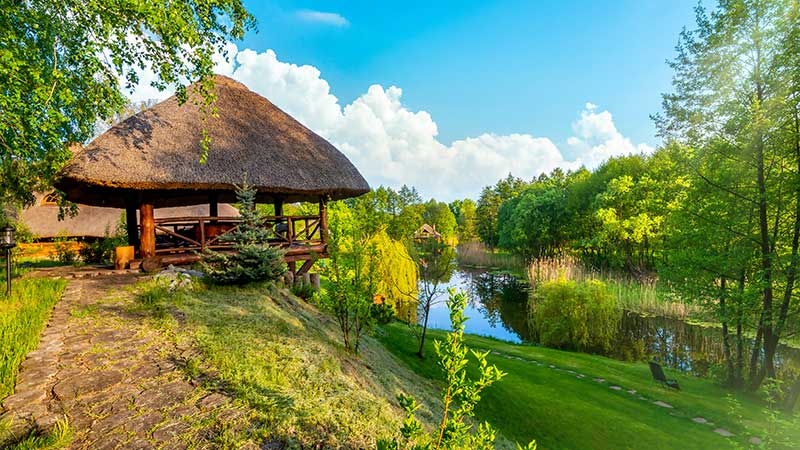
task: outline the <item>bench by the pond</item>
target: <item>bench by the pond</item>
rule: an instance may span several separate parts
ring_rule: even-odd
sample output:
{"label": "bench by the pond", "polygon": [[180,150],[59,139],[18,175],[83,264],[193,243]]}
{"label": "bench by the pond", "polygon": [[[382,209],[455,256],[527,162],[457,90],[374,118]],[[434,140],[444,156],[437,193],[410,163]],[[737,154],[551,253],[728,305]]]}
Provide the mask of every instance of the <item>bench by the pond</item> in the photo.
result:
{"label": "bench by the pond", "polygon": [[664,386],[669,387],[673,389],[680,390],[680,387],[677,381],[673,379],[667,379],[665,374],[661,365],[655,362],[649,362],[649,366],[653,379],[657,382]]}

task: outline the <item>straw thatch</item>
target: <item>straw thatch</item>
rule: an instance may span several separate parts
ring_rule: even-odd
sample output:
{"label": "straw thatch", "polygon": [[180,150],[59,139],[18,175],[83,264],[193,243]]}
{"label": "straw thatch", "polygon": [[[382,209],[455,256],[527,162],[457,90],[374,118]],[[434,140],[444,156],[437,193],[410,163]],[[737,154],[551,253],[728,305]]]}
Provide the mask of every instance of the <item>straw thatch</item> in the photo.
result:
{"label": "straw thatch", "polygon": [[[181,106],[174,96],[117,124],[76,153],[72,160],[63,170],[57,187],[66,192],[69,200],[90,205],[123,207],[126,198],[155,203],[156,207],[206,203],[210,192],[216,193],[221,201],[234,201],[232,191],[245,181],[259,190],[261,202],[279,199],[287,202],[315,200],[322,196],[339,199],[360,195],[370,190],[368,184],[347,158],[332,145],[261,96],[232,79],[217,75],[215,79],[216,115],[203,122],[203,113],[193,101],[192,86],[188,87],[191,99]],[[211,141],[206,165],[200,163],[202,132],[205,126]]]}
{"label": "straw thatch", "polygon": [[[100,207],[78,204],[78,213],[75,217],[66,216],[63,221],[58,219],[59,207],[55,204],[45,200],[46,196],[42,194],[37,194],[35,204],[21,212],[19,219],[30,232],[38,239],[50,239],[58,237],[83,238],[99,238],[114,234],[118,225],[125,214],[125,210],[121,209]],[[195,216],[209,216],[209,205],[196,205],[192,206],[155,209],[155,218],[161,218]],[[239,210],[228,204],[218,204],[218,214],[223,217],[234,217],[239,216]]]}

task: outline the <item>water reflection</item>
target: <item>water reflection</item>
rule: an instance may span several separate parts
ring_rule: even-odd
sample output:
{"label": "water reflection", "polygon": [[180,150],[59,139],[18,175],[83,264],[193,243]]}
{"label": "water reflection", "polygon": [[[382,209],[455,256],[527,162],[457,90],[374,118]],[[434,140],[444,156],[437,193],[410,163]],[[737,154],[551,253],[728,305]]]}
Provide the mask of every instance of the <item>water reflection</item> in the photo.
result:
{"label": "water reflection", "polygon": [[[715,328],[703,327],[664,317],[645,317],[626,310],[621,318],[617,338],[611,352],[607,356],[627,361],[655,359],[670,367],[704,376],[708,374],[712,367],[722,361],[723,353],[720,330]],[[444,285],[467,291],[471,301],[464,313],[470,319],[465,323],[467,333],[489,336],[516,343],[530,342],[530,336],[527,309],[529,290],[527,283],[509,275],[492,273],[486,271],[458,268]],[[776,366],[781,370],[800,371],[800,349],[781,346],[776,355]],[[446,294],[431,309],[429,324],[431,328],[449,329],[449,313],[444,302]]]}

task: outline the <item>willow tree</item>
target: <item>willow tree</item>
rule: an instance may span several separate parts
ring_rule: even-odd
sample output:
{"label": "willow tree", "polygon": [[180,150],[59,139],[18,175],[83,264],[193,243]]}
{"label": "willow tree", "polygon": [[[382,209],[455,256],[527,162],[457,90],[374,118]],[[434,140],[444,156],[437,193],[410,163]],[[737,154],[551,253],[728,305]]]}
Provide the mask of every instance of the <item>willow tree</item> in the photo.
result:
{"label": "willow tree", "polygon": [[375,247],[376,259],[375,268],[377,272],[376,276],[377,282],[377,292],[385,298],[386,303],[394,307],[398,318],[412,324],[416,323],[417,295],[417,285],[419,274],[415,260],[411,257],[403,242],[392,239],[385,230],[381,230],[369,238],[368,244]]}
{"label": "willow tree", "polygon": [[[699,255],[709,247],[718,248],[713,254],[736,264],[724,264],[714,258],[695,258],[698,269],[704,266],[720,272],[715,276],[707,276],[702,269],[686,275],[691,278],[702,278],[721,300],[729,296],[730,280],[742,280],[743,292],[753,287],[758,293],[758,307],[754,318],[757,335],[749,359],[749,387],[756,390],[765,377],[775,377],[774,354],[785,328],[794,299],[800,237],[800,152],[797,121],[800,92],[797,88],[797,3],[790,0],[722,0],[713,12],[697,7],[696,28],[682,32],[677,49],[677,57],[672,63],[674,93],[664,95],[664,114],[655,118],[661,135],[693,149],[689,164],[692,169],[692,183],[705,187],[697,190],[709,196],[701,207],[689,199],[685,207],[698,217],[696,227],[703,227],[706,240],[692,243]],[[724,257],[736,245],[736,257]],[[751,261],[740,261],[741,255],[751,255]],[[752,217],[752,231],[745,224]]]}
{"label": "willow tree", "polygon": [[181,100],[186,100],[185,84],[199,80],[205,81],[196,100],[209,114],[213,114],[213,86],[210,80],[216,54],[223,54],[227,40],[241,38],[246,30],[254,26],[254,20],[243,7],[241,0],[124,0],[113,2],[77,0],[28,0],[2,3],[0,7],[0,126],[0,200],[26,204],[33,201],[33,191],[48,187],[53,175],[69,157],[68,142],[85,142],[92,134],[96,122],[117,113],[125,104],[124,91],[132,89],[139,81],[137,70],[150,69],[157,77],[150,84],[159,89],[175,88]]}

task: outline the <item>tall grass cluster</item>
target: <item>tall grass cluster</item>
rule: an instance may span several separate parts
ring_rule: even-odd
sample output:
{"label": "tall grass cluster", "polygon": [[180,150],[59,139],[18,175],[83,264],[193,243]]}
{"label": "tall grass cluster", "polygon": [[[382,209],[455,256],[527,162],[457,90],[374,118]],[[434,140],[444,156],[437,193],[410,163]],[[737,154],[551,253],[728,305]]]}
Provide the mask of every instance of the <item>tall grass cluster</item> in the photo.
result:
{"label": "tall grass cluster", "polygon": [[700,308],[684,301],[670,290],[660,285],[656,277],[647,277],[640,279],[616,274],[610,271],[589,267],[578,258],[569,254],[546,258],[542,258],[535,260],[528,265],[528,277],[532,288],[536,289],[542,283],[564,279],[579,282],[594,280],[603,281],[610,293],[616,300],[618,306],[623,309],[643,314],[664,316],[683,320],[701,313]]}
{"label": "tall grass cluster", "polygon": [[66,285],[66,281],[60,280],[38,278],[14,279],[12,293],[10,298],[0,296],[0,356],[0,400],[13,393],[16,376],[21,363],[29,351],[33,350],[38,344],[40,334],[48,319],[54,305],[60,298]]}
{"label": "tall grass cluster", "polygon": [[484,244],[479,242],[467,242],[458,245],[456,252],[456,257],[460,266],[471,267],[492,268],[506,270],[512,272],[524,272],[526,266],[525,261],[521,256],[503,251],[493,251]]}

